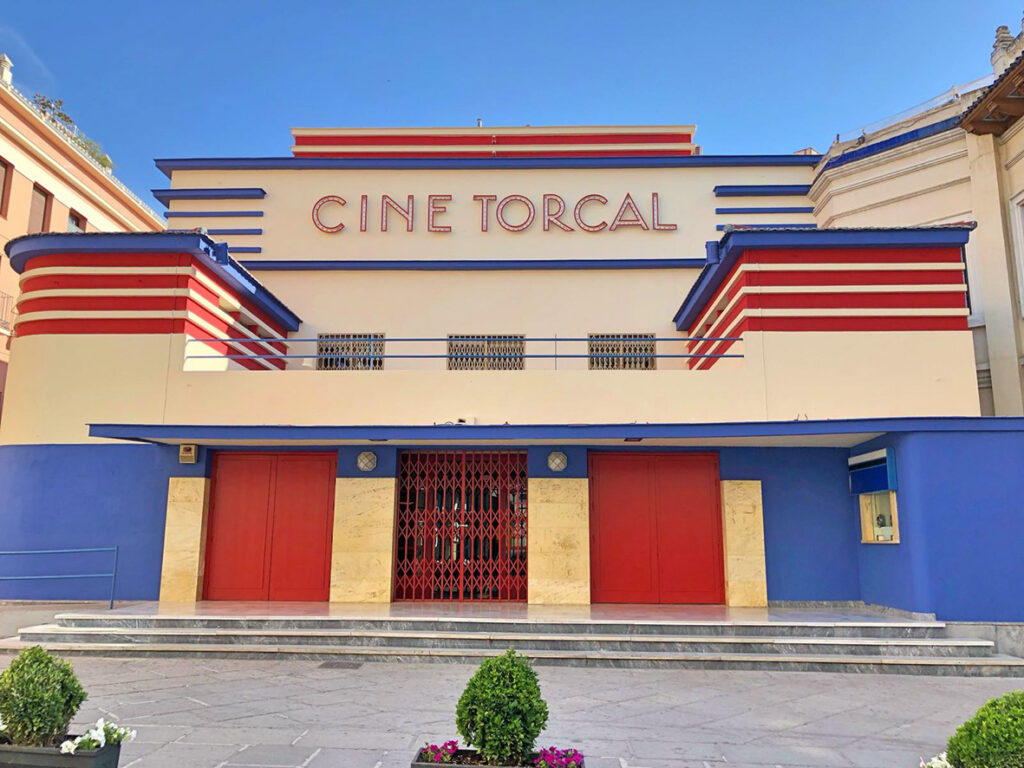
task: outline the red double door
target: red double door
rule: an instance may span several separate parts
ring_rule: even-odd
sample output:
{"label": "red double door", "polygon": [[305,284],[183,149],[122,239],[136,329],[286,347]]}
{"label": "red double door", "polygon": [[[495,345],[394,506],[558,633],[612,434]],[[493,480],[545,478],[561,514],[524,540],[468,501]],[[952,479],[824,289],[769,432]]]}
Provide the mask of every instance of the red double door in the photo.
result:
{"label": "red double door", "polygon": [[590,453],[592,601],[619,603],[702,603],[719,604],[724,602],[724,575],[718,461],[716,454],[666,453]]}
{"label": "red double door", "polygon": [[214,455],[206,550],[204,598],[210,600],[265,601],[327,601],[329,594],[331,540],[336,460],[336,453],[236,453],[222,452]]}

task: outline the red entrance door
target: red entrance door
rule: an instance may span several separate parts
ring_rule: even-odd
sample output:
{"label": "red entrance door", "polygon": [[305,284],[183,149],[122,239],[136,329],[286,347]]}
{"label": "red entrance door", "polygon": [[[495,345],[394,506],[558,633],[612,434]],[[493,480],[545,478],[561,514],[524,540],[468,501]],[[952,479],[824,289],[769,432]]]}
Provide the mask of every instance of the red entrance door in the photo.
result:
{"label": "red entrance door", "polygon": [[718,462],[715,454],[592,453],[590,459],[592,598],[593,602],[644,603],[724,603],[724,581]]}
{"label": "red entrance door", "polygon": [[214,456],[206,551],[204,595],[207,600],[292,601],[324,601],[328,600],[336,455],[323,453],[219,453]]}

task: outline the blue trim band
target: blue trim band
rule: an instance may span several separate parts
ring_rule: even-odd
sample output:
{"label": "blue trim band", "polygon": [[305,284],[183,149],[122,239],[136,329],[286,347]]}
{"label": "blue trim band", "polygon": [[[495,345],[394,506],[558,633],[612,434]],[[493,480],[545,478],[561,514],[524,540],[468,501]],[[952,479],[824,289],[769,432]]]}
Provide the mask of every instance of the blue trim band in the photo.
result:
{"label": "blue trim band", "polygon": [[262,253],[262,248],[255,246],[229,246],[227,250],[229,253],[252,254]]}
{"label": "blue trim band", "polygon": [[755,224],[745,223],[743,224],[720,224],[716,225],[716,230],[723,231],[730,226],[735,226],[742,227],[746,229],[771,229],[784,227],[791,229],[816,229],[817,225],[813,223],[785,223]]}
{"label": "blue trim band", "polygon": [[164,214],[166,218],[183,217],[188,218],[211,217],[222,217],[226,218],[233,217],[264,217],[264,211],[253,211],[169,211]]}
{"label": "blue trim band", "polygon": [[261,188],[192,188],[190,189],[152,189],[151,191],[155,198],[165,206],[169,206],[169,202],[176,199],[191,200],[200,200],[223,199],[229,200],[242,199],[262,199],[266,197],[266,192]]}
{"label": "blue trim band", "polygon": [[[804,196],[810,191],[810,185],[716,185],[713,190],[716,197],[765,196]],[[820,158],[815,157],[815,164]]]}
{"label": "blue trim band", "polygon": [[974,225],[959,227],[843,230],[811,229],[796,231],[764,231],[734,230],[727,232],[719,242],[712,241],[706,244],[708,261],[673,318],[678,330],[688,330],[731,270],[742,253],[747,250],[774,248],[796,249],[819,248],[863,248],[962,247],[967,241]]}
{"label": "blue trim band", "polygon": [[89,437],[144,441],[175,440],[266,440],[270,441],[309,440],[524,440],[582,440],[638,438],[716,438],[832,435],[905,432],[1024,432],[1024,417],[904,417],[884,418],[791,421],[660,424],[599,424],[565,425],[540,424],[500,425],[427,425],[331,426],[112,424],[98,423],[89,425]]}
{"label": "blue trim band", "polygon": [[146,232],[142,233],[48,233],[22,236],[9,241],[4,249],[9,257],[12,268],[19,274],[23,272],[27,262],[34,257],[47,254],[130,253],[134,254],[191,253],[242,295],[247,297],[288,331],[295,332],[302,320],[229,256],[225,244],[218,244],[203,234],[188,232]]}
{"label": "blue trim band", "polygon": [[832,158],[826,162],[823,171],[868,157],[956,128],[961,118],[956,116],[893,137],[880,142],[848,151]]}
{"label": "blue trim band", "polygon": [[260,228],[230,228],[222,229],[219,228],[215,229],[207,229],[207,235],[262,235],[264,231]]}
{"label": "blue trim band", "polygon": [[784,206],[782,207],[724,207],[715,209],[715,214],[765,214],[788,213],[813,213],[814,209],[813,206]]}
{"label": "blue trim band", "polygon": [[332,169],[368,170],[499,169],[640,168],[763,166],[815,166],[819,161],[821,156],[787,155],[707,155],[630,157],[462,158],[325,158],[299,157],[183,158],[161,158],[155,160],[156,167],[169,178],[174,171],[191,170],[281,170]]}
{"label": "blue trim band", "polygon": [[579,269],[684,269],[701,268],[706,264],[705,259],[563,259],[559,260],[326,260],[248,260],[241,262],[246,269],[269,271],[387,271],[395,270],[436,271],[570,270]]}

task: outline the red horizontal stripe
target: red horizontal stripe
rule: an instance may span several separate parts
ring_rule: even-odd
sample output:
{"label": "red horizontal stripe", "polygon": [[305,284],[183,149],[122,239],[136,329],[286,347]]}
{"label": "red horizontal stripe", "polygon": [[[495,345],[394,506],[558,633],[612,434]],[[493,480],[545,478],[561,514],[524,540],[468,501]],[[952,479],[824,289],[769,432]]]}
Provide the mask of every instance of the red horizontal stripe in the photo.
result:
{"label": "red horizontal stripe", "polygon": [[36,256],[28,260],[25,270],[45,267],[68,266],[76,267],[89,266],[112,267],[128,267],[133,266],[144,267],[185,266],[191,263],[192,254],[146,254],[115,252],[92,252],[88,253],[55,253]]}
{"label": "red horizontal stripe", "polygon": [[188,276],[176,275],[91,274],[55,274],[30,278],[23,282],[21,287],[23,295],[35,291],[58,289],[121,289],[166,288],[184,287]]}
{"label": "red horizontal stripe", "polygon": [[89,335],[128,334],[170,334],[183,332],[184,321],[180,319],[160,318],[107,318],[103,319],[56,319],[36,320],[26,319],[18,323],[15,329],[15,337],[22,337],[36,335],[56,335],[60,334]]}
{"label": "red horizontal stripe", "polygon": [[692,154],[691,149],[679,150],[660,149],[656,150],[563,150],[518,152],[497,150],[491,151],[460,151],[442,152],[420,151],[372,152],[352,152],[336,151],[308,152],[295,149],[293,154],[298,157],[321,158],[362,158],[375,159],[398,158],[468,158],[472,157],[489,158],[516,158],[583,157],[629,157],[652,156],[688,156]]}
{"label": "red horizontal stripe", "polygon": [[176,308],[176,297],[172,296],[138,297],[128,296],[72,296],[68,297],[24,298],[18,306],[21,315],[31,312],[52,311],[172,311]]}
{"label": "red horizontal stripe", "polygon": [[747,307],[768,309],[775,308],[966,308],[966,300],[964,292],[938,292],[916,293],[899,292],[901,293],[791,293],[753,294],[746,297],[745,302]]}
{"label": "red horizontal stripe", "polygon": [[863,249],[859,248],[843,249],[779,249],[751,250],[744,252],[741,259],[748,263],[928,263],[945,262],[956,263],[962,261],[960,248],[875,248]]}
{"label": "red horizontal stripe", "polygon": [[444,145],[457,146],[470,145],[591,144],[690,143],[693,135],[689,133],[660,133],[528,134],[489,134],[483,128],[479,133],[454,135],[425,134],[407,135],[294,135],[295,145],[348,146],[429,146]]}
{"label": "red horizontal stripe", "polygon": [[822,270],[794,270],[775,272],[749,272],[745,275],[749,280],[748,285],[779,286],[876,285],[924,285],[939,284],[943,285],[962,284],[964,280],[964,272],[957,270]]}

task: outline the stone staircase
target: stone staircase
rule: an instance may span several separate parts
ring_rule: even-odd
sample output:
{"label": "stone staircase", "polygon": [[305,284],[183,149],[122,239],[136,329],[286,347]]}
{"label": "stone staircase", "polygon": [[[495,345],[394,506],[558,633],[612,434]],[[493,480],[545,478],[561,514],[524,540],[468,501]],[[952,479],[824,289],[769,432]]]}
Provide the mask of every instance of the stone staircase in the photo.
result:
{"label": "stone staircase", "polygon": [[682,668],[895,673],[973,676],[1024,676],[1024,659],[996,654],[992,641],[947,637],[942,622],[879,619],[859,621],[714,621],[538,620],[523,618],[361,618],[285,616],[263,617],[131,615],[112,613],[60,613],[51,624],[23,628],[17,637],[0,641],[0,653],[37,644],[63,654],[86,654],[125,657],[172,656],[183,657],[212,656],[243,659],[288,658],[354,662],[474,662],[512,647],[541,664],[643,668]]}

